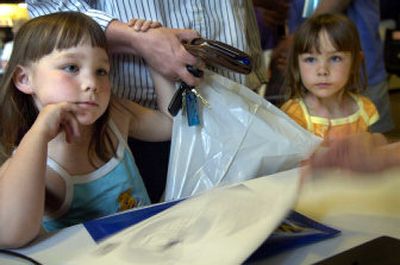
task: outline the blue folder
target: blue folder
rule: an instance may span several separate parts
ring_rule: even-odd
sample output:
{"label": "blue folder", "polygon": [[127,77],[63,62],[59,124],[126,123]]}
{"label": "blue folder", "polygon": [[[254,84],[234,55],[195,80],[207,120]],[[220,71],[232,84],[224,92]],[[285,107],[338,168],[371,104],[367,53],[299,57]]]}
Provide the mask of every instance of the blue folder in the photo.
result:
{"label": "blue folder", "polygon": [[[282,223],[247,260],[249,262],[255,261],[291,248],[297,247],[306,244],[329,238],[338,235],[340,231],[315,221],[297,212],[293,211],[282,221]],[[126,211],[115,215],[104,217],[86,222],[83,224],[93,239],[98,242],[126,228],[136,224],[173,206],[184,199],[175,201],[151,205],[147,207]]]}

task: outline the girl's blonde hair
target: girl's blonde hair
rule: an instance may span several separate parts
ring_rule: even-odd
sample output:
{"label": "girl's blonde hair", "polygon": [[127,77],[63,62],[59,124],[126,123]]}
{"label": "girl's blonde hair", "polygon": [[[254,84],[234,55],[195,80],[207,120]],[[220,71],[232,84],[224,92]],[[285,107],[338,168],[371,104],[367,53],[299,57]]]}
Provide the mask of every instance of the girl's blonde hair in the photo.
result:
{"label": "girl's blonde hair", "polygon": [[[66,49],[77,46],[83,43],[88,43],[95,47],[100,47],[107,51],[106,37],[100,26],[93,20],[89,17],[79,12],[60,12],[34,18],[25,23],[20,29],[15,37],[13,51],[0,85],[0,165],[8,158],[35,121],[39,112],[34,103],[32,96],[20,92],[15,86],[13,80],[13,76],[17,66],[27,66],[36,62],[46,55],[50,54],[52,51]],[[89,158],[96,156],[105,161],[114,151],[111,141],[106,129],[108,120],[108,108],[105,113],[95,122],[93,134],[89,150]]]}
{"label": "girl's blonde hair", "polygon": [[356,26],[346,17],[340,14],[323,14],[310,17],[304,21],[295,33],[293,42],[289,54],[287,69],[287,77],[285,86],[287,90],[287,98],[299,98],[304,97],[307,91],[302,83],[299,66],[299,55],[306,53],[310,53],[315,51],[320,52],[320,33],[325,31],[333,45],[337,51],[351,52],[352,60],[349,79],[346,87],[347,91],[358,93],[366,89],[367,83],[366,70],[364,60],[362,54],[362,50],[358,33]]}

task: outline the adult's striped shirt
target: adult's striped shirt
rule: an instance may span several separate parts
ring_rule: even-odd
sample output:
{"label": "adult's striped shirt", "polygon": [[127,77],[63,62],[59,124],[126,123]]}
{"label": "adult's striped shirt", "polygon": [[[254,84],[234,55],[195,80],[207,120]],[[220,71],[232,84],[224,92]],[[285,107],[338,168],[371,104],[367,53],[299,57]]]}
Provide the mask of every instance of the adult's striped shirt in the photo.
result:
{"label": "adult's striped shirt", "polygon": [[[252,0],[129,0],[88,0],[84,1],[50,0],[27,0],[29,13],[31,17],[62,11],[77,11],[87,14],[100,24],[104,30],[113,18],[125,23],[134,18],[140,18],[161,22],[164,27],[193,29],[200,33],[203,38],[222,41],[248,53],[253,58],[254,70],[250,75],[243,75],[226,70],[213,68],[214,71],[249,87],[255,89],[267,80],[266,72],[261,63],[261,51],[259,34],[256,22]],[[144,106],[156,108],[156,97],[152,80],[144,60],[138,56],[127,54],[114,54],[111,59],[111,71],[110,76],[113,86],[113,91],[117,96],[133,100]]]}

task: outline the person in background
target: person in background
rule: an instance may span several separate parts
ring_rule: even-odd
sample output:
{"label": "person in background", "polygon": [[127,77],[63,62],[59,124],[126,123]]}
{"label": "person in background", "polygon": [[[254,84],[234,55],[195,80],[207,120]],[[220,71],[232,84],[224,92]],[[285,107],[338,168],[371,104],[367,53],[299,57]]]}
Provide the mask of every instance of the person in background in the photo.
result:
{"label": "person in background", "polygon": [[262,95],[269,101],[274,104],[279,106],[282,102],[282,94],[281,92],[282,84],[285,78],[284,73],[279,67],[278,59],[280,59],[276,56],[280,54],[279,50],[282,49],[282,44],[286,37],[286,27],[290,2],[292,0],[282,0],[278,1],[272,0],[253,0],[254,7],[255,7],[257,22],[259,29],[261,42],[261,46],[264,52],[265,59],[265,63],[268,67],[268,73],[269,80],[267,84],[265,92]]}
{"label": "person in background", "polygon": [[[90,16],[100,24],[106,34],[109,47],[112,53],[111,60],[111,78],[113,89],[117,96],[135,101],[142,105],[156,108],[156,96],[154,92],[154,86],[149,74],[148,65],[170,80],[175,81],[181,80],[190,85],[197,85],[201,79],[195,77],[187,71],[187,65],[200,66],[201,62],[185,50],[181,42],[189,42],[193,39],[201,36],[205,38],[224,42],[248,53],[253,59],[254,71],[249,75],[237,74],[224,69],[212,69],[220,74],[246,85],[254,90],[267,80],[265,70],[261,62],[261,53],[260,40],[255,17],[252,0],[217,1],[211,0],[193,2],[188,0],[177,2],[173,0],[160,1],[156,0],[133,1],[127,0],[97,0],[93,1],[85,0],[49,1],[27,0],[28,9],[30,16],[34,17],[48,13],[69,10],[82,12]],[[159,201],[164,190],[169,156],[170,142],[154,144],[130,139],[130,146],[149,192],[152,201]],[[165,27],[152,29],[145,32],[137,32],[128,26],[127,22],[133,18],[140,18],[148,20],[158,21]]]}
{"label": "person in background", "polygon": [[380,0],[292,0],[290,7],[288,24],[290,33],[294,33],[296,30],[307,17],[324,13],[341,13],[346,15],[355,24],[359,33],[364,59],[365,57],[368,84],[366,90],[362,93],[373,101],[379,113],[380,119],[370,127],[371,132],[383,133],[388,132],[394,128],[393,118],[392,120],[388,88],[387,75],[384,64],[383,49],[382,41],[379,34],[380,12]]}
{"label": "person in background", "polygon": [[287,71],[288,75],[287,84],[290,99],[280,108],[302,127],[327,140],[335,139],[362,132],[368,131],[369,127],[377,121],[379,116],[373,103],[367,98],[359,94],[366,88],[366,75],[360,43],[356,27],[347,17],[339,14],[323,14],[310,17],[299,27],[294,36],[289,56]]}
{"label": "person in background", "polygon": [[263,50],[267,50],[274,49],[279,42],[281,38],[285,35],[285,27],[289,8],[289,4],[290,0],[253,0],[253,4],[255,9],[256,15],[257,23],[260,33],[261,46]]}
{"label": "person in background", "polygon": [[[6,36],[6,32],[4,30],[0,30],[0,57],[1,59],[1,55],[3,52]],[[3,70],[2,65],[0,60],[0,71]]]}
{"label": "person in background", "polygon": [[[60,12],[32,19],[22,26],[15,39],[14,49],[1,84],[0,103],[0,247],[19,247],[29,242],[37,236],[42,225],[48,232],[127,209],[150,204],[150,199],[127,143],[128,136],[150,141],[168,140],[171,136],[172,118],[166,109],[174,91],[174,85],[152,70],[159,110],[144,107],[132,101],[112,97],[109,77],[110,65],[105,34],[99,25],[89,17],[79,12]],[[130,23],[138,31],[159,27],[159,23],[137,20]]]}
{"label": "person in background", "polygon": [[[5,43],[4,46],[3,50],[1,54],[0,59],[1,66],[0,68],[5,69],[6,67],[12,52],[14,42],[13,43],[13,40],[10,41]],[[15,36],[19,29],[27,20],[28,19],[18,19],[13,21],[13,25],[12,30],[13,35]]]}

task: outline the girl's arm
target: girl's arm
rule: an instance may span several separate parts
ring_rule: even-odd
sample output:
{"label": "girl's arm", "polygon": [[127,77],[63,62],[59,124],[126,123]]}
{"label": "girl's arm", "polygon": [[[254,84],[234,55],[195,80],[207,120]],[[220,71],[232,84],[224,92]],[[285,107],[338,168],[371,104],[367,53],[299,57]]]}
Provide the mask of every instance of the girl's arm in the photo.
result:
{"label": "girl's arm", "polygon": [[47,141],[43,136],[38,133],[36,129],[32,128],[27,133],[22,140],[13,157],[6,161],[3,165],[0,170],[0,247],[19,247],[27,243],[31,240],[39,233],[41,220],[44,212],[45,177],[47,150]]}
{"label": "girl's arm", "polygon": [[172,127],[172,118],[168,111],[168,105],[176,89],[172,82],[168,81],[160,74],[152,70],[152,74],[155,86],[157,97],[157,101],[158,109],[156,110],[144,107],[132,101],[124,99],[115,99],[114,102],[118,103],[112,105],[116,111],[112,111],[112,118],[117,121],[118,120],[123,121],[125,117],[129,117],[129,121],[128,136],[141,140],[148,141],[165,141],[171,139]]}
{"label": "girl's arm", "polygon": [[46,171],[47,149],[48,142],[52,139],[63,129],[66,133],[68,141],[73,137],[79,135],[77,123],[71,111],[74,111],[75,105],[68,103],[62,103],[55,105],[50,105],[44,108],[31,128],[25,135],[21,141],[15,152],[0,168],[0,248],[7,247],[19,247],[29,242],[37,236],[40,230],[45,204],[45,181]]}

